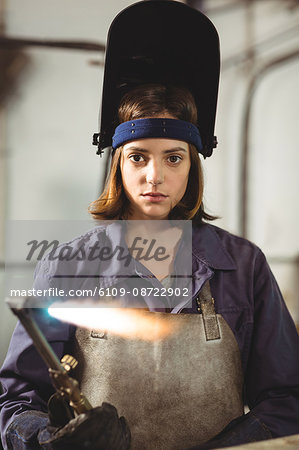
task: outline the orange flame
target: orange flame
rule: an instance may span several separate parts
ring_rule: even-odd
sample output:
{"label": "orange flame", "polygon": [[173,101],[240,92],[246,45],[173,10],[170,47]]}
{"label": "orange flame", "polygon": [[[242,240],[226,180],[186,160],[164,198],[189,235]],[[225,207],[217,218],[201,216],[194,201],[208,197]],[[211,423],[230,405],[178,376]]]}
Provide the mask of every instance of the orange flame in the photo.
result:
{"label": "orange flame", "polygon": [[[80,327],[96,330],[106,331],[126,338],[135,338],[148,341],[153,341],[165,338],[174,332],[177,327],[167,319],[168,314],[151,312],[139,309],[134,309],[114,307],[90,307],[91,303],[85,302],[84,307],[78,307],[74,301],[68,301],[61,303],[55,302],[47,309],[50,315],[62,321],[70,323]],[[81,300],[80,305],[83,305]]]}

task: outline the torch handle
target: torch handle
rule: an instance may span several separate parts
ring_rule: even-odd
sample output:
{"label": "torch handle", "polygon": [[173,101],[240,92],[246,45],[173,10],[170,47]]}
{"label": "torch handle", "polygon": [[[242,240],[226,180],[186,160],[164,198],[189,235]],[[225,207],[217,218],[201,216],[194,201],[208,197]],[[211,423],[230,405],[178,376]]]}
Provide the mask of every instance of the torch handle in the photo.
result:
{"label": "torch handle", "polygon": [[11,308],[12,312],[16,315],[27,332],[31,338],[34,344],[40,355],[48,367],[61,372],[66,372],[59,359],[48,342],[37,324],[33,319],[29,308]]}
{"label": "torch handle", "polygon": [[62,364],[45,337],[33,317],[30,308],[18,308],[10,306],[11,310],[18,318],[32,340],[38,352],[48,367],[50,377],[55,388],[60,395],[67,398],[70,405],[77,414],[83,413],[93,408],[80,390],[78,381],[69,376],[68,372]]}

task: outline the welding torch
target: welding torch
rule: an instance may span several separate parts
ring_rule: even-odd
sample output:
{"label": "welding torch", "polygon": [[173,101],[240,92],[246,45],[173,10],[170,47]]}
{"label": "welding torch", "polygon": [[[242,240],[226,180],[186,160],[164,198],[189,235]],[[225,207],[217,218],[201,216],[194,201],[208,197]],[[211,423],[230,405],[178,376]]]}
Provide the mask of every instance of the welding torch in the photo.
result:
{"label": "welding torch", "polygon": [[77,380],[69,376],[70,370],[75,368],[78,363],[76,359],[70,355],[65,355],[60,361],[51,346],[42,332],[33,316],[32,308],[26,306],[31,299],[7,299],[6,302],[11,310],[18,318],[26,331],[31,338],[35,347],[47,366],[52,383],[58,395],[67,401],[74,412],[79,415],[93,408],[87,399],[79,389],[79,384]]}

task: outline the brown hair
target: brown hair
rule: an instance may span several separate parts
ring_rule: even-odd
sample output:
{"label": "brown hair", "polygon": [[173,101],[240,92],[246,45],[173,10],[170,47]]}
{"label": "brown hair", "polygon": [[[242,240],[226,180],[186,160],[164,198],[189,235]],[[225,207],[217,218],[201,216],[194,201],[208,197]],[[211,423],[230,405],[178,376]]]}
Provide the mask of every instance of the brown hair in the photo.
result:
{"label": "brown hair", "polygon": [[[119,105],[118,114],[119,123],[135,119],[147,117],[157,117],[166,113],[170,114],[178,119],[197,124],[197,109],[193,98],[190,92],[186,89],[181,87],[165,86],[157,84],[148,84],[136,88],[124,95]],[[116,219],[125,218],[129,207],[129,202],[124,192],[122,181],[120,166],[122,147],[118,147],[113,154],[110,171],[104,190],[101,196],[90,205],[89,211],[95,219]],[[185,194],[181,200],[171,211],[169,217],[170,219],[193,220],[200,223],[203,219],[212,220],[216,218],[205,213],[202,202],[203,190],[203,177],[200,159],[196,148],[190,144],[190,157],[191,163],[188,182]]]}

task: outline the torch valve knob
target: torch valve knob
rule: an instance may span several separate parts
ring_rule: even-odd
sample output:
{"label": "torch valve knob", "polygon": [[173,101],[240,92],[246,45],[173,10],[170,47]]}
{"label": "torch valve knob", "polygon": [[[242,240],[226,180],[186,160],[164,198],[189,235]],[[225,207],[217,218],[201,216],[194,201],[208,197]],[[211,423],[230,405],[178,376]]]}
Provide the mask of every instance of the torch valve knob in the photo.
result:
{"label": "torch valve knob", "polygon": [[73,356],[67,354],[63,356],[61,360],[61,363],[66,371],[68,372],[73,369],[77,366],[78,362]]}

